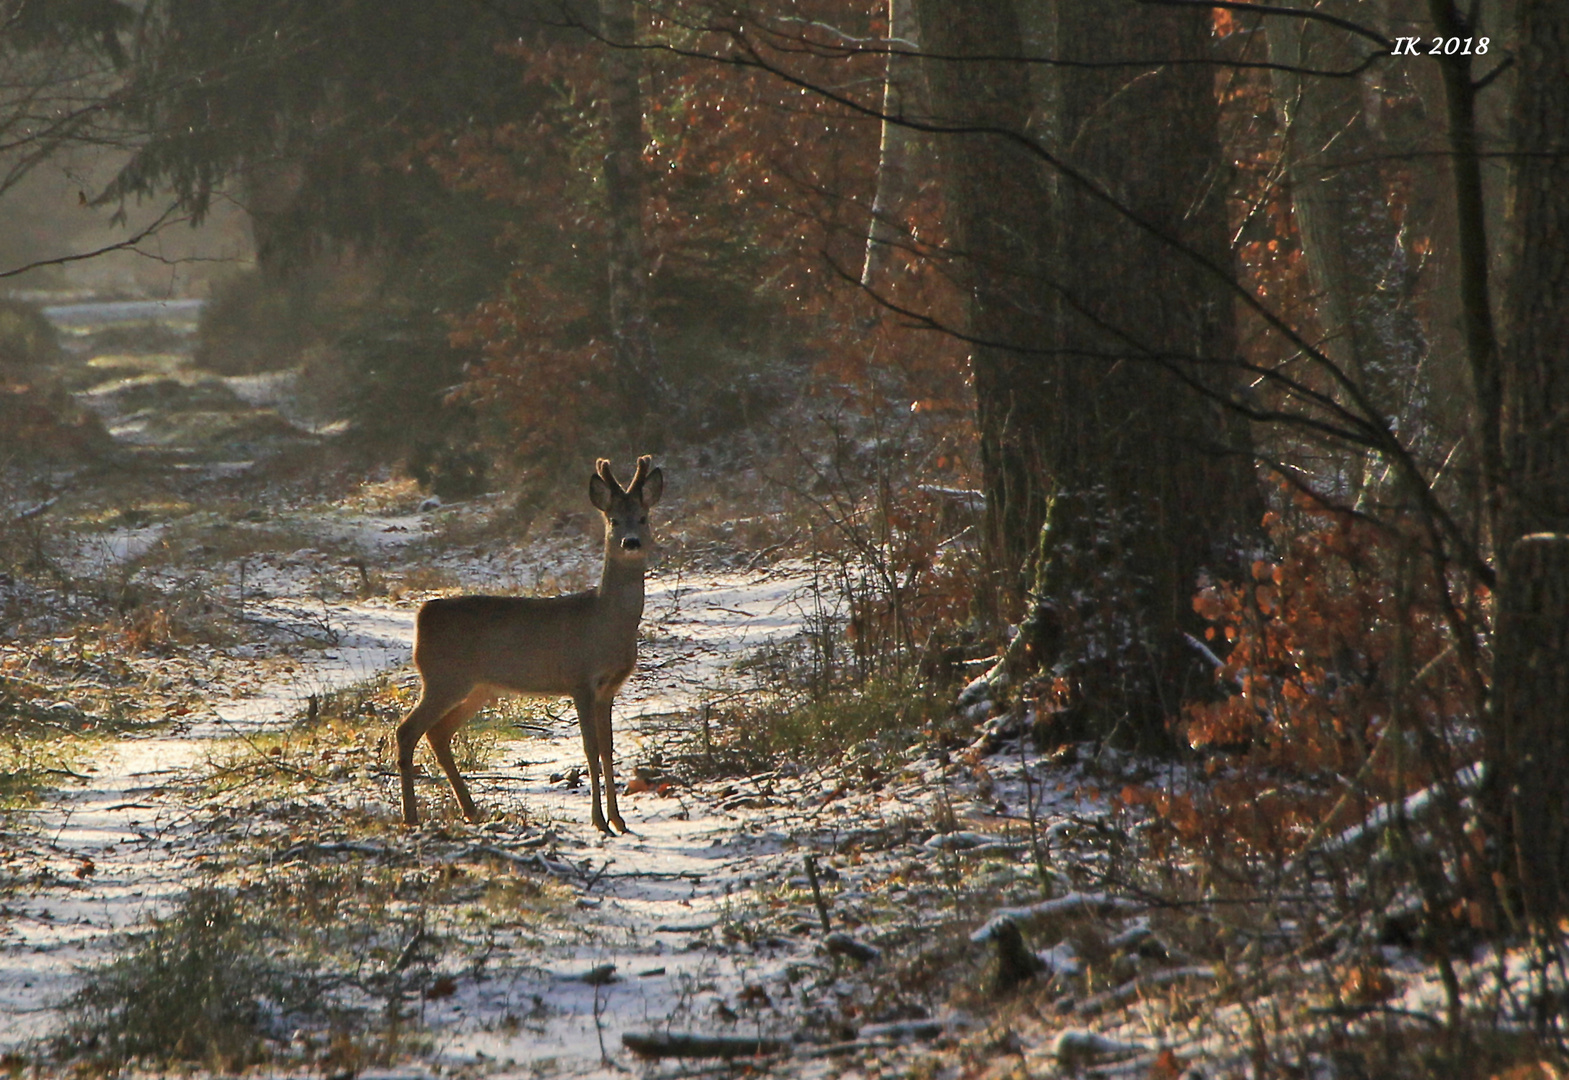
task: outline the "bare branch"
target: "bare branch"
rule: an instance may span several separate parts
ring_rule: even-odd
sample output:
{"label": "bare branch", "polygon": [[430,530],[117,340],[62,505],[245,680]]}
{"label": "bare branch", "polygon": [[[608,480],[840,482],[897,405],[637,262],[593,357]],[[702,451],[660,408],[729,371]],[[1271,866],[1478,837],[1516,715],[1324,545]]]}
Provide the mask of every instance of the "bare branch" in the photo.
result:
{"label": "bare branch", "polygon": [[[117,251],[137,248],[140,243],[167,225],[178,222],[189,221],[188,217],[174,217],[178,204],[171,204],[154,221],[123,240],[94,250],[40,260],[0,272],[0,279],[14,277],[42,267],[62,265],[92,259]],[[138,250],[138,254],[148,254]]]}

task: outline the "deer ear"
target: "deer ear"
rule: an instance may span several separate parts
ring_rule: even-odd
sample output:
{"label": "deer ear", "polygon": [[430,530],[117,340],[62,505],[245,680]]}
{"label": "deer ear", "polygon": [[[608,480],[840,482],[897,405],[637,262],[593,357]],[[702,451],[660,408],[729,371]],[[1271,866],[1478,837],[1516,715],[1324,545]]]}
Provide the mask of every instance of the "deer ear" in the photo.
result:
{"label": "deer ear", "polygon": [[602,512],[609,512],[611,505],[611,488],[601,474],[597,473],[590,478],[589,485],[589,497],[592,505]]}
{"label": "deer ear", "polygon": [[654,467],[645,477],[638,491],[638,495],[642,504],[646,509],[658,503],[662,495],[664,486],[662,470]]}

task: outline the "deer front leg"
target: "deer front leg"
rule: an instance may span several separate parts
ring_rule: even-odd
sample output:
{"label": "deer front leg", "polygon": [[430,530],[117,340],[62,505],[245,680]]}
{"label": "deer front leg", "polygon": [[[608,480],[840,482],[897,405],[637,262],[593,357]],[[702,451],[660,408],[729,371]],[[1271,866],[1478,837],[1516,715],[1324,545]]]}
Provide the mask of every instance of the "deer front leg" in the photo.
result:
{"label": "deer front leg", "polygon": [[598,746],[598,732],[595,717],[595,703],[592,694],[584,694],[574,697],[589,771],[592,803],[592,825],[603,833],[610,834],[611,830],[605,819],[601,806],[600,752]]}
{"label": "deer front leg", "polygon": [[613,767],[612,712],[613,698],[607,698],[598,704],[595,715],[598,748],[602,764],[608,820],[615,829],[624,834],[629,831],[618,809],[616,787]]}

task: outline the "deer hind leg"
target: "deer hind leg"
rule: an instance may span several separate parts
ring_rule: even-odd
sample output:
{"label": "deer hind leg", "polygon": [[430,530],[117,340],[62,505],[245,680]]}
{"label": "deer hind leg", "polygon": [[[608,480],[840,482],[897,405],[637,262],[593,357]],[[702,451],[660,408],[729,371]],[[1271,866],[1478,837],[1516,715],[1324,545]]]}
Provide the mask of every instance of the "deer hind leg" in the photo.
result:
{"label": "deer hind leg", "polygon": [[618,809],[613,764],[612,713],[613,697],[596,703],[595,722],[598,750],[602,764],[608,822],[623,834],[629,831]]}
{"label": "deer hind leg", "polygon": [[463,702],[473,688],[469,686],[435,684],[425,681],[418,702],[397,728],[398,762],[400,775],[403,818],[405,824],[411,826],[419,825],[419,817],[414,787],[414,754],[419,740],[440,723],[452,710]]}
{"label": "deer hind leg", "polygon": [[451,748],[452,739],[457,730],[494,697],[494,692],[484,686],[473,690],[465,698],[452,708],[426,733],[426,737],[455,794],[466,820],[471,823],[478,822],[478,815],[468,789],[458,770]]}
{"label": "deer hind leg", "polygon": [[609,834],[611,830],[604,817],[601,804],[601,767],[598,730],[595,717],[596,704],[591,693],[581,693],[574,697],[589,771],[592,803],[592,823],[599,831]]}

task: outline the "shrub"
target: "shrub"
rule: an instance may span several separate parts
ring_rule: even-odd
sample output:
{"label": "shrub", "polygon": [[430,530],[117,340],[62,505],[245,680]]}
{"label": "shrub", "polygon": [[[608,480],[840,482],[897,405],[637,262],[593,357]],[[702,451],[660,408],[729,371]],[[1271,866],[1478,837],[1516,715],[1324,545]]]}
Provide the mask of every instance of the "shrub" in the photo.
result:
{"label": "shrub", "polygon": [[99,418],[79,405],[64,388],[48,379],[42,384],[7,381],[0,375],[0,457],[19,462],[75,462],[101,459],[112,455],[116,449],[114,441]]}
{"label": "shrub", "polygon": [[1152,803],[1182,838],[1213,853],[1289,855],[1315,835],[1354,824],[1376,803],[1398,798],[1444,777],[1475,755],[1474,702],[1453,633],[1466,606],[1449,583],[1420,572],[1419,544],[1351,515],[1302,501],[1292,516],[1295,529],[1274,512],[1265,517],[1280,557],[1255,561],[1249,583],[1205,585],[1193,605],[1209,622],[1208,645],[1224,657],[1216,671],[1216,696],[1187,704],[1175,729],[1180,741],[1202,752],[1209,781],[1202,794],[1135,792],[1133,801]]}
{"label": "shrub", "polygon": [[248,374],[281,369],[297,364],[308,337],[308,314],[302,310],[298,291],[269,281],[258,270],[237,274],[216,287],[201,313],[195,355],[198,365],[222,374]]}
{"label": "shrub", "polygon": [[290,1009],[304,999],[302,981],[269,955],[267,928],[246,920],[234,895],[212,888],[193,888],[171,915],[155,920],[124,955],[87,974],[86,985],[66,1004],[70,1019],[58,1046],[63,1054],[83,1053],[110,1067],[136,1058],[199,1063],[218,1070],[234,1070],[262,1059],[264,1044]]}
{"label": "shrub", "polygon": [[22,367],[45,365],[59,361],[61,352],[56,329],[35,305],[15,300],[3,299],[0,303],[0,363]]}

